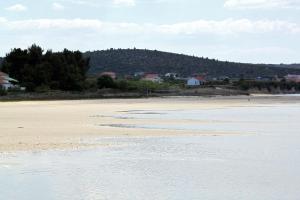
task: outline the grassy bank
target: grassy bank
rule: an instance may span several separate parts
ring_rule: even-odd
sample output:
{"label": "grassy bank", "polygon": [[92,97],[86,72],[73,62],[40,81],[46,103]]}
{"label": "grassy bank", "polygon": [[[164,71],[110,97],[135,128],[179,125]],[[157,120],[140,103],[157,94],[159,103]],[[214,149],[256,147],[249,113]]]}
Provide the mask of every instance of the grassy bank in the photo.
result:
{"label": "grassy bank", "polygon": [[70,92],[56,91],[52,91],[41,93],[18,93],[14,92],[12,93],[8,92],[8,94],[4,96],[0,96],[0,101],[20,101],[43,100],[70,100],[93,99],[126,98],[141,98],[154,97],[177,96],[214,96],[219,95],[223,96],[244,95],[249,95],[249,93],[244,91],[227,88],[218,88],[208,87],[206,88],[197,88],[185,89],[169,90],[143,91],[144,92],[138,91],[133,91],[131,92],[114,89],[104,89],[92,92]]}

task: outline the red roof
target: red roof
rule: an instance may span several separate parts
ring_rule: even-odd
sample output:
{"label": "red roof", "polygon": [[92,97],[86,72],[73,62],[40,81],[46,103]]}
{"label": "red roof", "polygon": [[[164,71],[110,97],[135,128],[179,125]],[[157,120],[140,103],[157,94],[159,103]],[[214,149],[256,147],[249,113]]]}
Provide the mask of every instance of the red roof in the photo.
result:
{"label": "red roof", "polygon": [[0,80],[4,80],[5,78],[2,76],[0,76]]}
{"label": "red roof", "polygon": [[145,74],[144,78],[147,79],[154,79],[159,77],[159,75],[157,74]]}
{"label": "red roof", "polygon": [[109,76],[114,79],[116,79],[116,73],[114,72],[104,72],[99,75],[101,76]]}
{"label": "red roof", "polygon": [[296,82],[299,83],[300,81],[300,75],[292,75],[290,74],[285,77],[288,81]]}
{"label": "red roof", "polygon": [[200,81],[205,81],[205,76],[199,75],[194,77],[196,78],[196,79]]}
{"label": "red roof", "polygon": [[7,76],[9,75],[5,73],[0,71],[0,77]]}
{"label": "red roof", "polygon": [[0,76],[0,84],[4,84],[8,82],[8,81],[4,79],[4,78]]}

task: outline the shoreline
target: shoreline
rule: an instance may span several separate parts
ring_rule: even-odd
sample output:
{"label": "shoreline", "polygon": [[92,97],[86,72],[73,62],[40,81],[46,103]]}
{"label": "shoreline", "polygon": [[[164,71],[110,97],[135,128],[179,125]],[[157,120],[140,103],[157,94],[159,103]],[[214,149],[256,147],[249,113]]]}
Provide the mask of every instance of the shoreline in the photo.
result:
{"label": "shoreline", "polygon": [[191,92],[185,93],[187,92],[179,93],[152,93],[147,95],[142,93],[127,92],[121,93],[104,93],[90,92],[86,93],[68,92],[33,93],[15,94],[3,96],[0,96],[0,103],[5,102],[15,102],[38,101],[65,101],[88,100],[102,100],[125,99],[137,99],[160,98],[169,98],[176,97],[185,98],[189,97],[194,98],[206,98],[225,97],[246,96],[244,97],[263,96],[273,96],[296,95],[300,95],[300,93],[270,93],[252,92],[248,92],[236,90],[219,90],[221,91],[213,90],[206,90],[200,89]]}
{"label": "shoreline", "polygon": [[[291,103],[299,104],[300,96],[286,96],[259,95],[255,96],[238,96],[196,97],[170,97],[127,99],[76,100],[64,101],[31,101],[9,102],[1,102],[0,105],[1,114],[0,119],[0,152],[31,151],[35,151],[55,149],[73,149],[103,146],[102,143],[91,143],[86,141],[95,141],[99,138],[106,137],[168,136],[185,135],[206,135],[215,136],[233,134],[228,132],[220,133],[204,131],[169,130],[157,129],[150,129],[130,127],[102,126],[100,124],[129,125],[143,125],[143,123],[160,124],[165,122],[155,119],[138,119],[114,118],[115,115],[132,110],[169,110],[173,111],[180,110],[222,109],[236,107],[247,107],[271,105]],[[193,122],[180,119],[166,122],[170,124],[183,124],[204,123],[197,120]]]}
{"label": "shoreline", "polygon": [[248,92],[234,89],[218,88],[220,89],[212,88],[193,88],[195,89],[177,90],[157,91],[146,94],[145,92],[133,91],[132,92],[128,91],[127,92],[118,90],[108,89],[98,90],[100,91],[73,92],[53,91],[41,93],[10,93],[5,96],[0,96],[0,102],[21,101],[45,101],[68,100],[83,100],[120,99],[134,99],[153,98],[157,98],[175,96],[180,96],[184,97],[188,96],[197,97],[225,96],[231,96],[244,95],[248,96],[249,94]]}

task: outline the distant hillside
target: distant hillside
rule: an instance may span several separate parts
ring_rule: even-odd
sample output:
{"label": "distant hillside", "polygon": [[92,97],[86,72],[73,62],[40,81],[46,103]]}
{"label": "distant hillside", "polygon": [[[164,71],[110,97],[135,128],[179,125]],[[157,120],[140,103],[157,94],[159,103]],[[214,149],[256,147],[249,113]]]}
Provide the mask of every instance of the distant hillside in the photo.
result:
{"label": "distant hillside", "polygon": [[289,68],[296,69],[300,69],[300,64],[292,64],[288,65],[284,64],[279,64],[281,65],[275,65],[273,66],[280,67]]}
{"label": "distant hillside", "polygon": [[224,76],[235,77],[239,77],[243,74],[245,77],[252,78],[260,76],[275,76],[273,75],[284,76],[290,73],[296,73],[300,74],[300,69],[294,69],[287,67],[287,65],[280,67],[273,65],[266,65],[260,64],[260,65],[237,63],[220,61],[212,59],[190,56],[179,54],[148,50],[132,49],[113,49],[109,50],[105,50],[92,52],[86,52],[84,55],[91,58],[90,63],[91,67],[89,73],[94,74],[105,71],[113,71],[123,75],[128,74],[132,74],[136,72],[150,72],[162,74],[170,72],[178,73],[183,76],[189,76],[196,73],[206,73],[212,77]]}
{"label": "distant hillside", "polygon": [[[113,71],[122,75],[133,74],[136,72],[150,72],[162,74],[170,72],[178,73],[183,76],[189,76],[196,73],[206,73],[212,77],[224,76],[235,77],[239,77],[243,74],[245,77],[254,78],[260,76],[275,76],[273,75],[283,76],[287,74],[300,74],[300,64],[295,64],[287,65],[283,64],[277,65],[249,64],[220,61],[206,58],[190,56],[179,54],[148,50],[132,49],[112,49],[110,50],[106,50],[90,52],[86,52],[84,55],[91,58],[90,63],[91,67],[89,73],[94,74],[105,71]],[[0,66],[4,59],[0,57]]]}

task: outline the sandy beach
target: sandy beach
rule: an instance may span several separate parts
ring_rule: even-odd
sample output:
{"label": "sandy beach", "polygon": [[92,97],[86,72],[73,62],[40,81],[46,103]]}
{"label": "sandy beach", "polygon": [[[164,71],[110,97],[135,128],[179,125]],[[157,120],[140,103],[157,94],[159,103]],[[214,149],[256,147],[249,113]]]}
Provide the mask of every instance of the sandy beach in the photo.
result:
{"label": "sandy beach", "polygon": [[[94,146],[99,144],[85,142],[104,136],[131,136],[183,134],[217,134],[212,132],[199,131],[171,130],[134,128],[128,125],[137,125],[145,123],[157,124],[166,123],[159,120],[152,119],[150,123],[148,119],[117,118],[112,116],[130,111],[165,110],[176,110],[185,109],[185,110],[234,107],[248,107],[269,104],[299,103],[300,97],[276,96],[253,96],[249,97],[243,96],[236,97],[213,97],[209,98],[191,97],[175,97],[161,98],[139,99],[124,99],[68,101],[42,101],[20,102],[4,102],[0,103],[0,151],[17,151],[57,149],[73,149]],[[205,121],[179,120],[169,120],[167,124],[194,124],[205,123]],[[232,134],[224,132],[219,134]],[[125,123],[127,127],[122,127]]]}
{"label": "sandy beach", "polygon": [[299,123],[300,111],[300,95],[257,96],[207,97],[183,97],[136,99],[126,99],[67,101],[36,101],[0,103],[0,199],[42,199],[51,200],[70,199],[74,200],[117,199],[123,200],[156,199],[160,200],[171,199],[218,199],[269,200],[278,199],[295,200],[299,198],[300,173]]}

